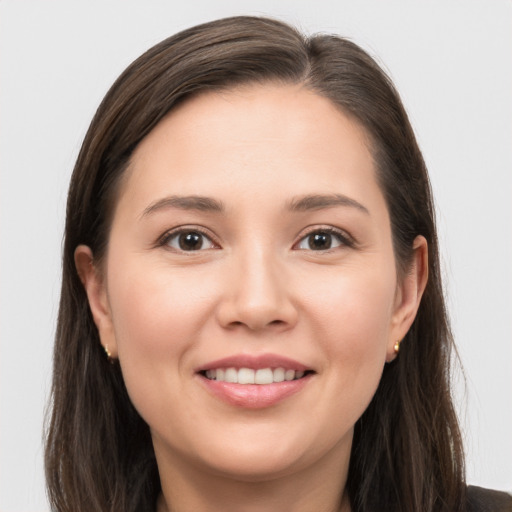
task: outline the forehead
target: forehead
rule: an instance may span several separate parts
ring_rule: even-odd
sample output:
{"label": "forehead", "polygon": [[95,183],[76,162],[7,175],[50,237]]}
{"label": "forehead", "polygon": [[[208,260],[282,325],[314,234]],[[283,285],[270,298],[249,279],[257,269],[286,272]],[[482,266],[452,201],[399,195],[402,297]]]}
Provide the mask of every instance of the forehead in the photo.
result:
{"label": "forehead", "polygon": [[161,192],[192,194],[203,193],[225,196],[236,182],[256,195],[260,188],[277,192],[289,190],[297,194],[329,192],[338,185],[344,189],[343,193],[361,195],[370,183],[375,184],[373,159],[371,154],[369,138],[361,125],[346,115],[329,100],[299,85],[279,85],[269,84],[246,86],[219,92],[205,93],[186,101],[168,114],[139,145],[133,154],[121,188],[121,196],[137,191],[137,195]]}
{"label": "forehead", "polygon": [[[303,144],[309,141],[315,145],[323,138],[326,147],[330,140],[324,138],[327,132],[332,132],[334,137],[349,138],[370,147],[370,139],[362,126],[354,117],[350,116],[328,98],[324,97],[302,85],[269,84],[246,85],[224,90],[202,93],[186,100],[168,114],[139,145],[135,153],[135,158],[142,156],[147,148],[159,142],[182,141],[201,138],[203,142],[213,142],[220,146],[224,140],[227,144],[257,142],[263,138],[269,142],[286,140]],[[223,129],[218,133],[217,128]]]}

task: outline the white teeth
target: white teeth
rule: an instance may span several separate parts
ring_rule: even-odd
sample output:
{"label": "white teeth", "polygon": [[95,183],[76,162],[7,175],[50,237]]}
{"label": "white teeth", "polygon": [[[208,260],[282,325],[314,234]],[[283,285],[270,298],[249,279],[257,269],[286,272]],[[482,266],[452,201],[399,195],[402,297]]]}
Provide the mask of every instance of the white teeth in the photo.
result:
{"label": "white teeth", "polygon": [[238,370],[238,383],[241,384],[254,384],[255,382],[255,370],[246,368],[242,368]]}
{"label": "white teeth", "polygon": [[246,384],[257,384],[262,385],[298,379],[304,377],[305,371],[286,370],[283,368],[277,368],[273,369],[269,368],[260,369],[256,370],[248,368],[238,368],[231,367],[229,368],[222,368],[206,370],[205,375],[208,379],[231,383]]}
{"label": "white teeth", "polygon": [[295,371],[293,370],[286,370],[285,375],[285,379],[286,381],[290,381],[294,379],[295,377]]}
{"label": "white teeth", "polygon": [[238,381],[238,373],[236,369],[234,368],[229,368],[225,370],[225,375],[224,380],[227,382],[233,383],[237,383]]}
{"label": "white teeth", "polygon": [[275,368],[273,372],[273,378],[274,382],[283,382],[285,379],[285,370],[282,368]]}
{"label": "white teeth", "polygon": [[273,373],[271,369],[267,368],[268,369],[260,369],[256,371],[255,376],[255,381],[253,381],[257,384],[270,384],[274,381],[273,377]]}

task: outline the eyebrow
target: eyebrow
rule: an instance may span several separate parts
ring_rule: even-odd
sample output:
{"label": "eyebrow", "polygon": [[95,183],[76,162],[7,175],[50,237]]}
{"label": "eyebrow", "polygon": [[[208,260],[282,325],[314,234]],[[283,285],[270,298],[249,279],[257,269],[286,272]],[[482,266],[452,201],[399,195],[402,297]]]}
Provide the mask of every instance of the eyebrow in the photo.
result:
{"label": "eyebrow", "polygon": [[[224,205],[221,201],[205,196],[171,196],[160,199],[156,201],[146,208],[140,218],[147,216],[163,209],[174,208],[185,210],[192,210],[204,212],[210,212],[221,213],[225,211]],[[325,195],[317,194],[313,194],[294,198],[288,202],[287,206],[289,210],[297,212],[303,212],[340,206],[351,207],[355,208],[369,215],[368,209],[360,203],[355,200],[340,194],[331,194]]]}
{"label": "eyebrow", "polygon": [[326,195],[314,194],[293,198],[289,203],[288,208],[293,211],[302,212],[340,206],[343,206],[355,208],[369,215],[369,210],[359,202],[346,196],[339,194],[330,194]]}
{"label": "eyebrow", "polygon": [[163,209],[174,208],[185,210],[193,210],[205,212],[215,212],[222,213],[225,209],[223,203],[215,199],[203,196],[193,196],[171,196],[160,199],[153,203],[145,209],[140,218],[142,218]]}

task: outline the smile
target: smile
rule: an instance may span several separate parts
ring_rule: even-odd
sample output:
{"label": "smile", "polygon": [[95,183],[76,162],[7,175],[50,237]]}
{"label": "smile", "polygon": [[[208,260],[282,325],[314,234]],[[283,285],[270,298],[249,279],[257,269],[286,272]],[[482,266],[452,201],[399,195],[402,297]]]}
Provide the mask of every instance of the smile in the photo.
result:
{"label": "smile", "polygon": [[221,401],[237,408],[256,409],[271,407],[298,393],[306,387],[316,373],[314,370],[297,361],[282,356],[271,354],[265,354],[256,356],[245,354],[239,354],[208,363],[196,369],[196,375],[200,377],[199,381],[210,394]]}
{"label": "smile", "polygon": [[250,368],[238,368],[231,367],[229,368],[221,368],[206,370],[203,375],[208,379],[223,382],[242,384],[250,384],[265,385],[287,381],[291,381],[302,378],[306,372],[302,371],[298,371],[291,369],[285,369],[281,367],[273,369],[271,368],[254,369]]}

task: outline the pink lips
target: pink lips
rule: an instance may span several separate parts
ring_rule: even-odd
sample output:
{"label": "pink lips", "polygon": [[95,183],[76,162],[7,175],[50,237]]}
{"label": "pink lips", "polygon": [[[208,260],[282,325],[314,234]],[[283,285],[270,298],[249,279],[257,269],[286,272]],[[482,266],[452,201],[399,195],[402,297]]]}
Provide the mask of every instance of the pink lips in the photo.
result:
{"label": "pink lips", "polygon": [[300,391],[310,382],[312,375],[308,373],[303,377],[297,380],[278,382],[267,384],[240,384],[208,379],[204,374],[207,370],[222,368],[248,368],[256,370],[267,368],[282,368],[286,370],[305,371],[312,369],[292,359],[272,354],[267,354],[256,356],[242,354],[213,361],[201,366],[196,369],[196,373],[200,378],[201,382],[214,396],[231,405],[244,408],[255,409],[269,407],[276,404]]}

